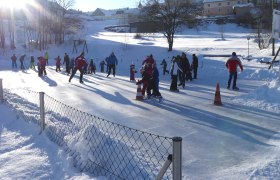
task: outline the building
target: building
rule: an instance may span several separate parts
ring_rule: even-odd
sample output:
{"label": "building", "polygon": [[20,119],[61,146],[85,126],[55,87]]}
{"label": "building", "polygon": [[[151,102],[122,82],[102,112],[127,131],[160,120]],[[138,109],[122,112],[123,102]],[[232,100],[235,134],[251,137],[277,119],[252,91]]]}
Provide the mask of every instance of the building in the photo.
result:
{"label": "building", "polygon": [[98,8],[92,13],[92,17],[93,16],[95,20],[104,20],[105,18],[105,13],[99,8]]}
{"label": "building", "polygon": [[216,16],[235,15],[233,6],[244,4],[248,4],[249,2],[249,0],[204,0],[203,3],[203,14],[206,16]]}
{"label": "building", "polygon": [[121,21],[118,23],[123,24],[127,24],[131,21],[136,21],[137,17],[139,13],[139,9],[135,8],[127,8],[111,10],[106,10],[99,8],[98,8],[90,15],[96,20],[110,20],[112,19]]}

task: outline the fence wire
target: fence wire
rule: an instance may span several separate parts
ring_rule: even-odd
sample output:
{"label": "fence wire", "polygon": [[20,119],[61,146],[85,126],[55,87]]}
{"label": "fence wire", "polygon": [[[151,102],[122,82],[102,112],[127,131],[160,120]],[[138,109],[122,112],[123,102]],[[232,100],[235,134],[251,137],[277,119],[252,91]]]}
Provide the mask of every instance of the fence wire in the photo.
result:
{"label": "fence wire", "polygon": [[39,99],[39,93],[26,89],[9,89],[11,90],[4,89],[4,99],[9,106],[13,109],[17,111],[17,116],[21,116],[22,117],[27,121],[32,122],[38,125],[40,125],[40,118]]}
{"label": "fence wire", "polygon": [[[60,102],[53,98],[45,94],[44,98],[45,114],[45,132],[50,139],[65,149],[68,154],[72,157],[74,166],[82,171],[91,173],[96,176],[105,176],[111,179],[133,179],[137,180],[148,179],[155,179],[160,170],[167,158],[169,154],[172,154],[172,138],[160,136],[130,128],[119,124],[108,121],[90,114],[86,113]],[[39,93],[27,90],[17,89],[13,90],[5,91],[5,99],[8,104],[15,109],[26,119],[40,125]],[[163,179],[172,179],[171,167],[170,166]]]}

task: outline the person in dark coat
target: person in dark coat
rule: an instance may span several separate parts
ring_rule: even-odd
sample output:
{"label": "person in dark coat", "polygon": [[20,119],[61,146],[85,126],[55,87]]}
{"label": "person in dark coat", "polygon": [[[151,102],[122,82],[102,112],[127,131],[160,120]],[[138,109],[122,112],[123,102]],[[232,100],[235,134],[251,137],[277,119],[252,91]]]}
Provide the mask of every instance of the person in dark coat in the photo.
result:
{"label": "person in dark coat", "polygon": [[117,64],[118,66],[118,61],[113,51],[108,58],[107,60],[107,64],[109,67],[107,78],[108,76],[109,78],[109,74],[110,76],[112,69],[113,71],[113,75],[115,78],[115,72]]}
{"label": "person in dark coat", "polygon": [[100,69],[101,67],[100,71],[103,72],[104,72],[105,61],[103,59],[100,63]]}
{"label": "person in dark coat", "polygon": [[166,71],[169,75],[169,71],[167,69],[167,63],[165,59],[163,59],[160,65],[162,65],[163,69],[163,75],[165,75]]}
{"label": "person in dark coat", "polygon": [[106,73],[108,73],[109,69],[108,60],[109,57],[106,57],[105,60],[106,69]]}
{"label": "person in dark coat", "polygon": [[22,70],[25,69],[24,64],[24,59],[26,55],[25,54],[21,56],[19,60],[20,60],[20,67]]}
{"label": "person in dark coat", "polygon": [[183,86],[181,87],[185,88],[186,76],[187,71],[189,64],[188,58],[187,57],[185,53],[182,53],[181,57],[179,58],[177,64],[178,62],[178,65],[182,71],[178,71],[178,75],[180,83],[179,82],[178,86]]}
{"label": "person in dark coat", "polygon": [[17,58],[15,54],[13,54],[12,58],[11,56],[12,64],[12,68],[17,68],[17,63],[16,62]]}
{"label": "person in dark coat", "polygon": [[89,71],[90,70],[89,72],[90,74],[94,73],[95,75],[96,67],[96,66],[92,58],[90,61],[89,67],[90,67]]}
{"label": "person in dark coat", "polygon": [[185,59],[186,63],[186,66],[184,70],[185,70],[185,78],[186,76],[185,80],[188,81],[188,80],[192,81],[193,77],[192,79],[192,69],[188,59],[185,53],[182,53],[182,59]]}
{"label": "person in dark coat", "polygon": [[56,72],[61,71],[60,69],[61,63],[61,59],[59,55],[56,59],[55,57],[56,65]]}
{"label": "person in dark coat", "polygon": [[36,70],[35,69],[35,63],[34,65],[35,61],[34,56],[31,56],[29,68],[32,69]]}
{"label": "person in dark coat", "polygon": [[189,61],[185,53],[183,52],[179,60],[178,65],[182,71],[179,71],[178,73],[180,84],[179,82],[178,86],[182,86],[183,88],[185,87],[185,83],[187,76],[188,78],[187,74],[190,73],[190,66]]}
{"label": "person in dark coat", "polygon": [[137,72],[135,68],[135,65],[132,63],[130,66],[130,81],[135,81],[135,73]]}
{"label": "person in dark coat", "polygon": [[242,71],[243,71],[243,67],[240,60],[237,56],[235,52],[233,52],[231,57],[227,60],[226,65],[227,68],[229,72],[229,76],[227,89],[230,89],[230,87],[232,79],[233,77],[233,82],[232,89],[234,90],[238,90],[240,89],[236,86],[237,76],[237,67],[238,65],[241,70]]}
{"label": "person in dark coat", "polygon": [[197,79],[197,75],[198,63],[198,59],[196,55],[194,53],[192,56],[192,62],[191,67],[193,71],[194,77],[193,75],[193,79]]}
{"label": "person in dark coat", "polygon": [[71,75],[69,79],[69,82],[71,82],[71,80],[74,76],[76,73],[78,69],[80,73],[80,83],[84,83],[83,80],[83,73],[84,75],[83,67],[88,65],[87,64],[85,57],[84,59],[84,52],[82,52],[81,55],[78,56],[75,60],[75,65]]}
{"label": "person in dark coat", "polygon": [[63,66],[65,63],[66,72],[69,76],[70,73],[70,59],[68,54],[66,53],[65,53],[64,57]]}
{"label": "person in dark coat", "polygon": [[153,69],[153,79],[152,77],[153,85],[153,89],[152,96],[154,96],[158,98],[161,98],[162,97],[160,92],[159,91],[159,72],[157,68],[156,63]]}

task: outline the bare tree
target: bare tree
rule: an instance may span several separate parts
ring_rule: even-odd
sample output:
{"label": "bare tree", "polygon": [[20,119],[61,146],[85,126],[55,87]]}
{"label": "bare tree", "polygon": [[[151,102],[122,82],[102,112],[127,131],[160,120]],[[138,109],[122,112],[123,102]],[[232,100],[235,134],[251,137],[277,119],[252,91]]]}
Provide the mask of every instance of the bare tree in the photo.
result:
{"label": "bare tree", "polygon": [[4,9],[0,8],[0,16],[1,14],[0,19],[0,48],[3,48],[4,50],[5,46],[5,33],[4,26],[4,22],[3,18],[4,20],[3,13],[4,15],[3,10]]}
{"label": "bare tree", "polygon": [[[60,20],[57,24],[56,30],[59,32],[59,43],[63,43],[64,41],[65,35],[66,23],[65,25],[66,20],[67,10],[72,7],[75,3],[75,0],[51,0],[54,2],[58,4],[62,9],[62,13],[59,13],[55,15],[60,16]],[[57,12],[59,12],[58,10]]]}
{"label": "bare tree", "polygon": [[146,15],[144,16],[147,21],[152,21],[157,27],[157,31],[161,32],[166,37],[168,44],[168,51],[172,51],[173,48],[174,38],[175,33],[178,31],[179,26],[183,24],[184,20],[191,14],[191,7],[190,9],[191,1],[189,0],[161,0],[163,1],[157,0],[147,0],[146,3],[145,7],[142,8],[142,15],[140,16]]}
{"label": "bare tree", "polygon": [[15,38],[14,40],[15,28],[14,19],[11,17],[8,21],[9,32],[10,38],[10,47],[11,49],[15,49],[16,48],[15,45]]}

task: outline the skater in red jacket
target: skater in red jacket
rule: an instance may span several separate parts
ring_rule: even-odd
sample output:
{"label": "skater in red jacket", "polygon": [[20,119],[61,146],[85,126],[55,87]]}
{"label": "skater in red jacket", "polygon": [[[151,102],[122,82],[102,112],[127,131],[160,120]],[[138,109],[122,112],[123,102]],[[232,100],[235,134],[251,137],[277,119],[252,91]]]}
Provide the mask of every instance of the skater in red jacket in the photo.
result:
{"label": "skater in red jacket", "polygon": [[69,79],[69,82],[71,82],[71,80],[74,76],[77,70],[81,71],[80,72],[80,83],[83,83],[83,76],[84,72],[83,71],[83,67],[87,65],[86,59],[84,57],[84,52],[82,52],[80,56],[79,56],[75,59],[75,63],[74,68],[71,75]]}
{"label": "skater in red jacket", "polygon": [[231,83],[232,79],[233,76],[233,82],[232,89],[234,90],[238,90],[240,89],[236,86],[237,76],[237,66],[239,66],[241,70],[242,71],[243,71],[243,67],[240,60],[237,56],[235,52],[233,52],[231,58],[228,59],[226,63],[226,66],[229,72],[229,76],[227,89],[231,89],[230,88]]}

